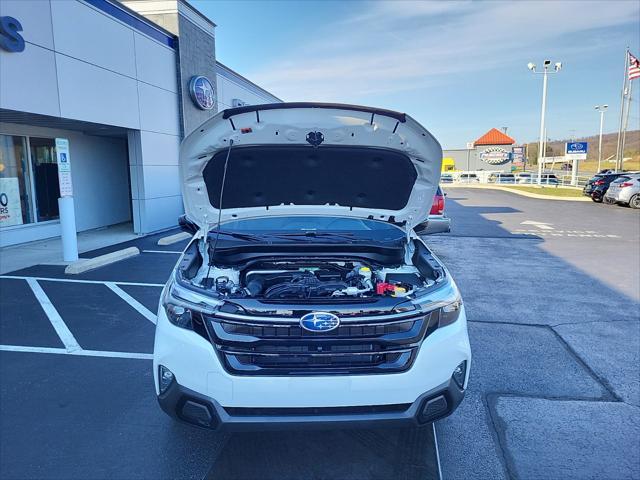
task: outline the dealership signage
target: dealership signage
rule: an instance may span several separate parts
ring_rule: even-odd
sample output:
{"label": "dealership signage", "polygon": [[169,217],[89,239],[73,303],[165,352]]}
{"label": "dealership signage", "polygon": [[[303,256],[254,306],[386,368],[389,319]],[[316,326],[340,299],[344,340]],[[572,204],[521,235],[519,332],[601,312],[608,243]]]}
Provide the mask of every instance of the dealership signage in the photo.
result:
{"label": "dealership signage", "polygon": [[212,84],[208,78],[204,76],[195,76],[191,78],[189,85],[189,89],[192,100],[197,107],[203,110],[211,110],[215,104],[215,90]]}
{"label": "dealership signage", "polygon": [[514,163],[520,165],[522,165],[524,160],[524,147],[522,146],[516,146],[512,148],[512,158]]}
{"label": "dealership signage", "polygon": [[55,138],[59,185],[61,197],[68,197],[73,196],[73,192],[71,176],[71,169],[69,151],[69,144],[68,139],[60,138]]}
{"label": "dealership signage", "polygon": [[0,226],[4,227],[6,226],[19,225],[23,223],[22,214],[22,208],[20,199],[19,182],[17,177],[10,177],[6,178],[0,178]]}
{"label": "dealership signage", "polygon": [[0,16],[0,49],[10,52],[22,52],[25,48],[25,41],[19,32],[23,30],[20,22],[15,18],[8,16]]}
{"label": "dealership signage", "polygon": [[586,160],[587,156],[588,146],[588,142],[571,142],[566,144],[566,152],[565,156],[569,159],[576,160]]}
{"label": "dealership signage", "polygon": [[491,165],[501,165],[506,163],[511,160],[511,153],[500,147],[491,147],[486,149],[480,153],[480,159],[487,163]]}

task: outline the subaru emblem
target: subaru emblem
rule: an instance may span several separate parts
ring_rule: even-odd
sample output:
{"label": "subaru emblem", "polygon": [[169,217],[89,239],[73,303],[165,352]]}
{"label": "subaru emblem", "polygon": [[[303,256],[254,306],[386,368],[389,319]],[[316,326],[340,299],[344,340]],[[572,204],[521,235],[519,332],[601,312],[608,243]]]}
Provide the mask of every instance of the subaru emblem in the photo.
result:
{"label": "subaru emblem", "polygon": [[312,312],[305,315],[300,318],[300,324],[303,329],[313,332],[327,332],[335,329],[340,325],[340,321],[339,317],[331,313],[325,312]]}

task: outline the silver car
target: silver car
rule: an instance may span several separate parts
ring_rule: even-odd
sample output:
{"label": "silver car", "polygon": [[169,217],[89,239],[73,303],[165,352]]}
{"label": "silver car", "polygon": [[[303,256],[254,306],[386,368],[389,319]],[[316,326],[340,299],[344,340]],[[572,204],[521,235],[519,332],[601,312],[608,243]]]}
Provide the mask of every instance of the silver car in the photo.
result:
{"label": "silver car", "polygon": [[611,183],[604,197],[606,203],[618,203],[628,205],[634,208],[640,208],[640,174],[627,174],[619,177]]}
{"label": "silver car", "polygon": [[421,235],[427,235],[439,233],[447,233],[451,231],[451,220],[445,213],[445,195],[440,186],[438,186],[427,221],[419,225],[414,229]]}

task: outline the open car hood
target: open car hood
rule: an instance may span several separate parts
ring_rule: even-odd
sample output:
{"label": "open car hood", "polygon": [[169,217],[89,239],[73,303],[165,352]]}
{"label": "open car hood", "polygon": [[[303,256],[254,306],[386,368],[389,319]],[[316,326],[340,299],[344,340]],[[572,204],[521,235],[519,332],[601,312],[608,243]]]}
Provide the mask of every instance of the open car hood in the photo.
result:
{"label": "open car hood", "polygon": [[[392,222],[412,227],[427,220],[440,177],[442,150],[440,144],[424,127],[407,115],[391,111],[351,105],[307,103],[281,103],[234,108],[222,111],[200,126],[183,141],[180,153],[180,168],[184,206],[187,217],[204,230],[209,230],[217,223],[219,213],[222,222],[234,219],[289,215],[313,215],[369,218]],[[222,178],[225,177],[220,213]]]}

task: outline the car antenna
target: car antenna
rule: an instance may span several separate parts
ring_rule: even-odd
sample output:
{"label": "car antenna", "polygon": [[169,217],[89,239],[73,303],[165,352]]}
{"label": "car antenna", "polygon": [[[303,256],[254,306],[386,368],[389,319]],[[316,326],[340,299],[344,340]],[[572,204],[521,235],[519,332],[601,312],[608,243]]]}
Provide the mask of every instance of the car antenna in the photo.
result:
{"label": "car antenna", "polygon": [[234,143],[232,139],[229,139],[229,144],[223,170],[223,174],[220,191],[219,200],[218,216],[216,226],[216,234],[213,246],[210,253],[209,258],[209,266],[206,278],[208,278],[215,256],[215,252],[217,247],[220,231],[221,218],[223,203],[223,197],[226,179],[228,164],[230,156],[231,149]]}

